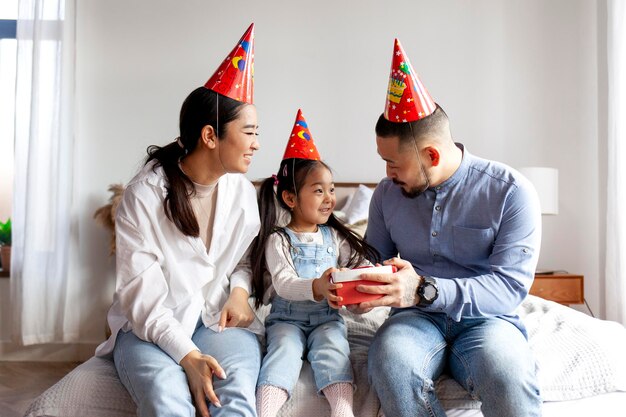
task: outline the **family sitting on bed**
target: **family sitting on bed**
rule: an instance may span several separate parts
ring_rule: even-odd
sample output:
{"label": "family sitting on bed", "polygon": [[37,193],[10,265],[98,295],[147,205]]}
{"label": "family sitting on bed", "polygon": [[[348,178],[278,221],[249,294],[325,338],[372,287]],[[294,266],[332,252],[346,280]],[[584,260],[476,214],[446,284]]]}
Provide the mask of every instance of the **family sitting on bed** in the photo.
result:
{"label": "family sitting on bed", "polygon": [[[253,101],[254,28],[252,24],[228,57],[204,85],[190,93],[180,111],[180,137],[163,147],[150,146],[144,167],[127,185],[116,215],[117,290],[107,319],[113,335],[97,349],[97,355],[112,357],[121,380],[138,407],[138,415],[274,416],[290,395],[305,357],[312,364],[318,393],[329,401],[333,416],[352,416],[353,379],[345,326],[338,309],[341,300],[328,276],[337,269],[379,263],[396,266],[397,273],[360,275],[373,285],[358,285],[357,290],[381,297],[347,307],[355,314],[386,306],[393,307],[389,317],[376,333],[368,354],[368,376],[386,417],[446,416],[435,394],[434,380],[445,371],[481,403],[485,417],[540,416],[541,402],[534,361],[523,324],[513,312],[529,292],[539,253],[541,226],[539,204],[532,186],[518,173],[505,165],[475,157],[462,144],[453,142],[446,112],[435,103],[417,76],[398,40],[395,41],[385,109],[375,125],[377,151],[386,164],[386,175],[372,196],[365,240],[353,233],[332,214],[336,203],[331,169],[322,162],[303,115],[299,111],[278,173],[263,183],[258,200],[254,187],[244,176],[259,146],[257,114]],[[256,296],[256,305],[273,304],[264,326],[257,325],[249,297]],[[287,224],[280,228],[276,218],[276,204],[291,213]]]}

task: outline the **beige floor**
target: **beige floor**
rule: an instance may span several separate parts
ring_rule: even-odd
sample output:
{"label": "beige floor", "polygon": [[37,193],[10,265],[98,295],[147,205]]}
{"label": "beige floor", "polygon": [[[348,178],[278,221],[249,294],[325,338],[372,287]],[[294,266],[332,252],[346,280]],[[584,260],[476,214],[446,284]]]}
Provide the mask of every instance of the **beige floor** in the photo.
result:
{"label": "beige floor", "polygon": [[22,417],[30,404],[36,397],[59,380],[65,375],[78,365],[78,363],[56,362],[0,362],[0,417]]}

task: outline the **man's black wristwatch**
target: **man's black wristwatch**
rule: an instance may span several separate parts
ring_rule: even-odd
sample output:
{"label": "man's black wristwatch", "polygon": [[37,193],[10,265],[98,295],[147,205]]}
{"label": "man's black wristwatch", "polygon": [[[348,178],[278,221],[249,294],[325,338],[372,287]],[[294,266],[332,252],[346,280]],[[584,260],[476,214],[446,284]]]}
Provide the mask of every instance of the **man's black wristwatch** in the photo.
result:
{"label": "man's black wristwatch", "polygon": [[421,282],[417,288],[416,293],[419,298],[419,303],[418,301],[417,306],[427,306],[432,304],[438,297],[439,293],[436,281],[432,278],[427,276],[423,276]]}

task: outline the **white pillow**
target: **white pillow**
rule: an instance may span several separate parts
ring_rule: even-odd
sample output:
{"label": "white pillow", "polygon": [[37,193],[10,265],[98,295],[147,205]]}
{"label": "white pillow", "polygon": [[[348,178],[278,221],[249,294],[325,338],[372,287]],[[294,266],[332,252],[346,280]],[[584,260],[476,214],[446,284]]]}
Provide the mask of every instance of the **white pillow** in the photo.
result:
{"label": "white pillow", "polygon": [[[340,213],[342,213],[345,217],[345,211],[347,210],[351,203],[357,190],[354,191],[347,196],[346,200],[341,209],[339,209]],[[341,219],[344,220],[346,219]]]}
{"label": "white pillow", "polygon": [[343,222],[344,223],[346,223],[346,213],[340,210],[334,210],[333,213],[335,216],[337,218]]}
{"label": "white pillow", "polygon": [[537,361],[539,384],[541,388],[541,396],[544,401],[561,401],[572,400],[615,391],[626,391],[626,358],[622,350],[626,344],[626,327],[616,322],[597,319],[565,306],[533,296],[529,295],[517,310],[528,332],[529,342]]}
{"label": "white pillow", "polygon": [[349,224],[353,224],[361,220],[367,219],[369,211],[369,207],[373,192],[370,188],[362,184],[361,184],[348,201],[346,205],[342,210],[345,214],[345,221]]}

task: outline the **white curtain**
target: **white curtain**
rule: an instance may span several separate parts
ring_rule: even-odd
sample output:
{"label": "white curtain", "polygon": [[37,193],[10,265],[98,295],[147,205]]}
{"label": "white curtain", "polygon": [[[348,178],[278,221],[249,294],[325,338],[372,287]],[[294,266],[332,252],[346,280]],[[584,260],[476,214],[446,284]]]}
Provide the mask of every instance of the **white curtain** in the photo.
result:
{"label": "white curtain", "polygon": [[609,0],[607,4],[607,17],[608,95],[608,144],[607,215],[606,295],[606,318],[626,324],[626,3],[622,0]]}
{"label": "white curtain", "polygon": [[15,148],[15,174],[13,212],[13,236],[11,291],[11,299],[13,322],[13,337],[17,343],[26,345],[55,342],[70,342],[78,339],[77,318],[67,312],[69,260],[72,228],[73,153],[74,141],[73,114],[75,50],[75,0],[20,0],[17,27],[17,58]]}

